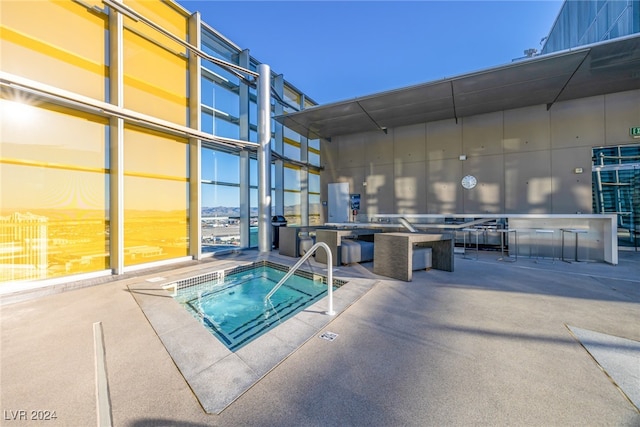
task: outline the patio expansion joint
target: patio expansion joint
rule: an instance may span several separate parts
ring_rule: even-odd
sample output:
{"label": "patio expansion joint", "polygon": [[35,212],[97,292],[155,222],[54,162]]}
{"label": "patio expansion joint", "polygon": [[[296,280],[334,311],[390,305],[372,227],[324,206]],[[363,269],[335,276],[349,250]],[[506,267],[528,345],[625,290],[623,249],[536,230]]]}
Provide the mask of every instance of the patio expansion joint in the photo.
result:
{"label": "patio expansion joint", "polygon": [[640,414],[640,369],[640,341],[633,340],[570,326],[565,324],[573,338],[581,345],[598,367],[606,376],[609,380]]}

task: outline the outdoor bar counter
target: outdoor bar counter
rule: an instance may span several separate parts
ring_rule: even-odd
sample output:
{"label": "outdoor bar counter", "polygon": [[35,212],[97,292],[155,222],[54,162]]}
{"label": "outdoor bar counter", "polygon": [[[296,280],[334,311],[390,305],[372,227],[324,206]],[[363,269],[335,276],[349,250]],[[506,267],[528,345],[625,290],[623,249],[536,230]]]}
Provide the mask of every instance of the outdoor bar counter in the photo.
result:
{"label": "outdoor bar counter", "polygon": [[[617,214],[382,214],[368,215],[360,214],[357,222],[325,225],[346,227],[351,226],[360,228],[371,227],[382,228],[386,227],[393,228],[402,227],[401,222],[406,220],[411,226],[420,231],[439,232],[460,232],[471,227],[482,227],[483,223],[499,222],[504,229],[516,230],[518,242],[518,255],[529,256],[533,255],[560,259],[599,262],[604,262],[614,265],[618,264]],[[552,231],[543,234],[535,230],[545,230]]]}
{"label": "outdoor bar counter", "polygon": [[414,250],[420,247],[429,247],[432,251],[432,268],[448,271],[454,271],[454,252],[453,235],[449,233],[435,234],[425,233],[389,232],[375,234],[373,271],[377,274],[406,281],[411,281],[414,268],[412,264]]}

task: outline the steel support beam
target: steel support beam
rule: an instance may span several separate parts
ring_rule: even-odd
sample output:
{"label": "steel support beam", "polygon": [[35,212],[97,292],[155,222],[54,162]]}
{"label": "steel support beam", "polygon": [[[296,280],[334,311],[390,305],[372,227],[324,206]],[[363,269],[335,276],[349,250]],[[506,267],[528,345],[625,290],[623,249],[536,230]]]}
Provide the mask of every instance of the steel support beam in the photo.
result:
{"label": "steel support beam", "polygon": [[[273,150],[275,155],[274,164],[275,168],[274,173],[274,214],[284,216],[284,163],[283,159],[284,155],[284,130],[282,124],[276,122],[274,132],[274,145]],[[284,96],[284,76],[281,74],[274,77],[272,94],[281,100]],[[284,113],[283,104],[280,102],[276,102],[274,108],[274,115],[280,115]]]}
{"label": "steel support beam", "polygon": [[[240,217],[239,221],[240,239],[240,244],[241,248],[247,248],[251,246],[250,237],[250,162],[248,150],[242,150],[239,155],[239,171],[240,175],[239,179],[240,187]],[[250,137],[250,97],[248,85],[240,81],[239,92],[240,132],[239,136],[241,140],[249,141]],[[239,65],[247,70],[250,66],[250,57],[249,50],[244,49],[239,56]]]}
{"label": "steel support beam", "polygon": [[[111,116],[109,120],[109,154],[110,159],[109,182],[110,191],[109,204],[109,237],[110,267],[114,275],[124,274],[124,119],[116,116]],[[124,104],[123,40],[124,16],[111,10],[109,14],[109,97],[108,102],[121,109]]]}
{"label": "steel support beam", "polygon": [[258,137],[259,146],[258,152],[258,247],[260,252],[270,252],[272,248],[271,209],[271,186],[270,181],[271,147],[271,71],[269,65],[265,64],[259,64],[258,69],[259,76],[257,89]]}
{"label": "steel support beam", "polygon": [[[189,239],[189,255],[198,261],[202,256],[202,218],[201,165],[201,140],[190,136],[189,141]],[[201,58],[192,52],[189,52],[189,68],[188,72],[189,96],[188,102],[189,108],[189,127],[196,130],[201,131]],[[189,43],[200,49],[201,45],[201,17],[199,13],[195,13],[189,17]]]}

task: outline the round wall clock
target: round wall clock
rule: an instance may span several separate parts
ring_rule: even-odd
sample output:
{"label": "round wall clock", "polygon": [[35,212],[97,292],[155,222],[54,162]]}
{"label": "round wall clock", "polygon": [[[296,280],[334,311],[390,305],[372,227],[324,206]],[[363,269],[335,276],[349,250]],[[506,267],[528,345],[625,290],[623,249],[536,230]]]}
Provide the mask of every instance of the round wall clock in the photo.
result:
{"label": "round wall clock", "polygon": [[461,182],[462,186],[466,189],[470,189],[474,188],[477,184],[477,180],[475,176],[471,175],[466,175],[466,176],[462,178]]}

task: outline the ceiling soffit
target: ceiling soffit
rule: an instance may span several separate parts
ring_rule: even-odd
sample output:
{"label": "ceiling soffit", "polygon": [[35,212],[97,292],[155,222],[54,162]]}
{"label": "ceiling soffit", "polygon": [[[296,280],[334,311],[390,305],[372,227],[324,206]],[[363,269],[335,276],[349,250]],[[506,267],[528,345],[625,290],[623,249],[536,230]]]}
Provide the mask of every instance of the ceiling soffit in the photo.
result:
{"label": "ceiling soffit", "polygon": [[536,57],[483,71],[371,95],[360,98],[314,107],[298,112],[276,117],[279,122],[302,135],[312,138],[330,138],[334,136],[371,131],[384,131],[388,128],[447,119],[451,119],[541,104],[551,108],[555,102],[629,90],[640,89],[640,35],[629,37],[558,53]]}

